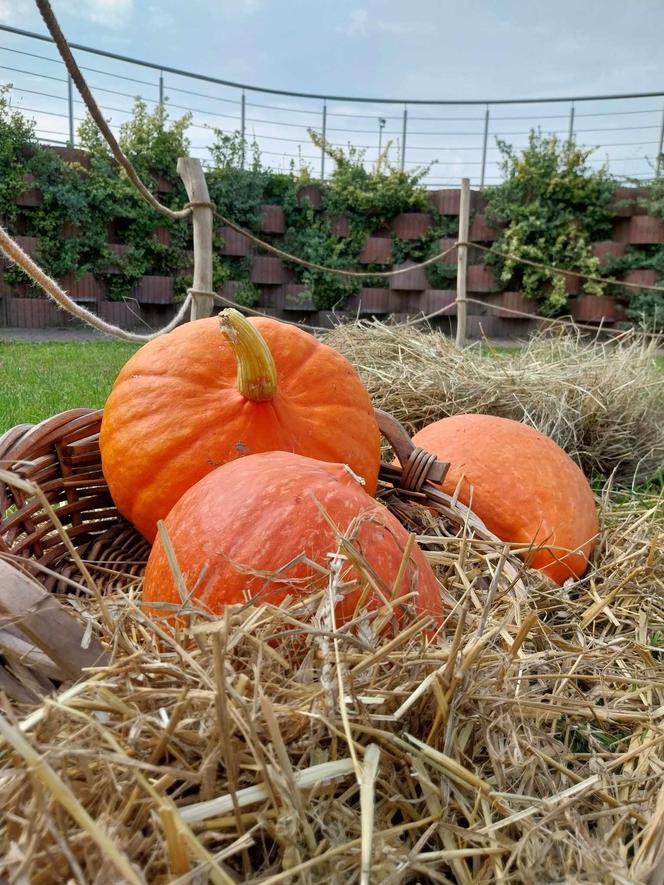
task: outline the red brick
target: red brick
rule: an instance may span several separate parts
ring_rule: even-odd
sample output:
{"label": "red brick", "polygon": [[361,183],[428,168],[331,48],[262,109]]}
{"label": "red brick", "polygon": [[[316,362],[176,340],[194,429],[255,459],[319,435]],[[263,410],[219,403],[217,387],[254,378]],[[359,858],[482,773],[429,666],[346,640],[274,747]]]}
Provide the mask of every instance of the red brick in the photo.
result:
{"label": "red brick", "polygon": [[627,187],[620,187],[615,190],[609,207],[614,216],[623,218],[646,214],[646,208],[640,205],[640,201],[648,197],[649,193],[649,188]]}
{"label": "red brick", "polygon": [[309,312],[318,310],[313,302],[310,290],[305,285],[299,284],[288,284],[283,287],[282,291],[284,296],[283,305],[283,309],[287,311],[304,311]]}
{"label": "red brick", "polygon": [[172,303],[174,294],[174,279],[169,276],[149,275],[143,277],[137,286],[134,293],[137,300],[140,304],[168,304]]}
{"label": "red brick", "polygon": [[53,149],[60,157],[64,162],[71,163],[76,163],[89,170],[91,163],[90,156],[86,151],[68,146],[53,147]]}
{"label": "red brick", "polygon": [[593,256],[598,258],[600,263],[600,267],[605,267],[608,263],[609,259],[613,257],[623,257],[625,250],[625,244],[609,240],[592,243],[591,252]]}
{"label": "red brick", "polygon": [[340,317],[333,311],[323,311],[316,311],[307,322],[318,327],[326,329],[331,329],[340,324]]}
{"label": "red brick", "polygon": [[105,299],[106,295],[106,291],[104,287],[91,272],[86,272],[77,278],[74,274],[68,274],[63,277],[61,281],[62,286],[74,301],[86,303],[94,303]]}
{"label": "red brick", "polygon": [[615,218],[613,221],[613,241],[623,244],[630,244],[630,226],[631,218]]}
{"label": "red brick", "polygon": [[251,242],[247,237],[231,228],[225,226],[220,228],[220,234],[223,240],[223,244],[221,248],[221,254],[228,256],[241,257],[248,255],[251,249]]}
{"label": "red brick", "polygon": [[358,312],[363,315],[383,315],[389,313],[390,301],[390,294],[388,288],[375,288],[363,287],[359,292],[348,301],[347,310],[352,313]]}
{"label": "red brick", "polygon": [[567,273],[562,274],[565,284],[565,290],[568,295],[573,295],[578,294],[582,285],[582,279],[575,275]]}
{"label": "red brick", "polygon": [[573,301],[571,314],[575,320],[581,323],[593,323],[598,322],[611,323],[615,322],[618,316],[617,308],[615,299],[610,296],[580,295]]}
{"label": "red brick", "polygon": [[468,315],[466,319],[466,334],[468,338],[473,339],[500,337],[501,321],[499,317],[488,315]]}
{"label": "red brick", "polygon": [[305,185],[298,190],[297,197],[298,205],[303,206],[308,203],[315,209],[320,209],[322,204],[322,196],[320,187],[313,185]]}
{"label": "red brick", "polygon": [[432,225],[432,217],[427,213],[417,213],[412,212],[398,214],[392,221],[392,227],[395,237],[405,240],[412,239],[418,239],[425,235]]}
{"label": "red brick", "polygon": [[170,232],[166,226],[162,225],[158,225],[153,232],[153,239],[162,245],[166,246],[170,246],[171,242],[171,236]]}
{"label": "red brick", "polygon": [[106,301],[100,303],[98,307],[98,313],[101,318],[125,330],[131,330],[140,327],[144,329],[141,319],[141,310],[134,302],[130,304],[124,301]]}
{"label": "red brick", "polygon": [[[428,288],[428,284],[425,269],[418,267],[413,267],[413,269],[407,272],[389,278],[389,289],[399,291],[423,291]],[[410,267],[416,263],[413,262],[407,262],[392,269],[397,270]]]}
{"label": "red brick", "polygon": [[[453,248],[457,242],[456,238],[441,238],[439,242],[439,248],[441,252],[449,252],[441,260],[442,263],[453,265],[457,265],[457,249]],[[451,249],[453,251],[447,251]]]}
{"label": "red brick", "polygon": [[[445,215],[458,216],[460,209],[460,189],[456,188],[452,189],[442,189],[428,192],[428,198],[430,203],[440,214]],[[481,201],[481,195],[476,191],[470,191],[470,210],[479,208]]]}
{"label": "red brick", "polygon": [[470,241],[479,242],[487,242],[495,240],[498,233],[495,228],[491,227],[486,220],[485,216],[481,214],[477,214],[470,225],[468,237]]}
{"label": "red brick", "polygon": [[438,311],[443,311],[440,316],[452,316],[456,315],[456,290],[428,289],[422,294],[419,300],[418,309],[427,316]]}
{"label": "red brick", "polygon": [[254,256],[252,263],[251,274],[251,281],[256,284],[267,285],[281,285],[288,282],[288,273],[281,259],[277,257],[269,256]]}
{"label": "red brick", "polygon": [[237,290],[241,284],[239,281],[226,281],[223,285],[219,290],[219,294],[230,301],[235,302],[235,298]]}
{"label": "red brick", "polygon": [[42,205],[43,199],[42,194],[39,188],[35,186],[35,177],[31,174],[25,175],[25,190],[16,197],[16,205],[26,207],[36,207]]}
{"label": "red brick", "polygon": [[620,277],[621,281],[636,285],[640,285],[645,287],[649,286],[653,286],[657,284],[657,271],[653,269],[636,269],[625,273]]}
{"label": "red brick", "polygon": [[664,219],[643,215],[645,216],[634,216],[629,220],[628,242],[632,244],[640,245],[664,243]]}
{"label": "red brick", "polygon": [[470,265],[467,269],[467,290],[470,292],[495,292],[498,288],[492,268],[482,265]]}
{"label": "red brick", "polygon": [[65,325],[67,315],[56,307],[53,302],[46,298],[36,297],[38,298],[7,298],[6,303],[6,315],[8,327],[29,328],[41,328]]}
{"label": "red brick", "polygon": [[68,239],[80,236],[81,232],[80,228],[76,225],[69,221],[64,221],[62,228],[62,235],[63,239]]}
{"label": "red brick", "polygon": [[34,256],[37,251],[39,242],[38,238],[34,237],[17,235],[14,239],[19,247],[30,256]]}
{"label": "red brick", "polygon": [[[531,299],[526,298],[521,292],[511,291],[507,291],[500,294],[496,303],[500,306],[495,312],[496,316],[515,319],[527,319],[507,311],[518,311],[528,314],[537,314],[536,302]],[[504,307],[506,310],[499,309]]]}
{"label": "red brick", "polygon": [[0,297],[12,298],[13,297],[21,297],[25,291],[25,284],[21,283],[11,284],[5,281],[4,276],[0,275]]}
{"label": "red brick", "polygon": [[272,234],[283,234],[285,231],[285,217],[284,210],[280,205],[266,204],[261,207],[262,215],[260,229],[263,233]]}
{"label": "red brick", "polygon": [[359,259],[360,264],[391,264],[392,260],[392,241],[386,238],[373,236],[367,239]]}

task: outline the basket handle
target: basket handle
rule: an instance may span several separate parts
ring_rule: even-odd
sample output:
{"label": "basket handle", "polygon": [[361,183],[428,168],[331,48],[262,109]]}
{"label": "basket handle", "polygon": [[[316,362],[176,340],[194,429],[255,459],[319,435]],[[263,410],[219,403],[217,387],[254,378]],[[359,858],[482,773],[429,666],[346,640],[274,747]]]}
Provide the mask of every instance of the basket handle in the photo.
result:
{"label": "basket handle", "polygon": [[374,409],[377,422],[381,432],[392,447],[401,466],[401,476],[396,478],[396,485],[400,488],[413,492],[420,492],[426,481],[437,484],[442,483],[451,464],[437,460],[436,455],[414,445],[409,435],[401,423],[386,411]]}

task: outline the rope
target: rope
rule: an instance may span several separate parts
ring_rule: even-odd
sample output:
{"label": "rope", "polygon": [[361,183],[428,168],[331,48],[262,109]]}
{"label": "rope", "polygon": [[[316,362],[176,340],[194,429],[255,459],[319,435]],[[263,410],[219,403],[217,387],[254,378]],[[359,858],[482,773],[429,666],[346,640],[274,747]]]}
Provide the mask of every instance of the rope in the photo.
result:
{"label": "rope", "polygon": [[188,202],[184,205],[183,209],[204,208],[208,208],[214,212],[216,208],[214,203],[210,201],[197,200],[193,200]]}
{"label": "rope", "polygon": [[214,215],[227,226],[236,232],[242,235],[266,251],[270,252],[283,259],[306,268],[334,274],[338,276],[353,278],[381,278],[386,279],[395,277],[408,272],[426,267],[439,261],[455,249],[458,243],[426,260],[417,264],[391,271],[356,271],[329,267],[308,261],[286,252],[271,244],[264,241],[243,227],[228,219],[215,209]]}
{"label": "rope", "polygon": [[131,162],[125,155],[100,110],[77,64],[51,7],[49,0],[36,0],[36,4],[55,43],[71,78],[75,84],[90,114],[109,146],[115,159],[125,170],[129,178],[142,196],[156,210],[172,219],[183,219],[190,214],[192,208],[186,207],[181,210],[173,210],[161,203],[148,189],[143,183]]}
{"label": "rope", "polygon": [[191,294],[186,298],[175,317],[162,329],[150,334],[141,334],[129,332],[102,319],[76,302],[50,277],[20,248],[6,231],[0,225],[0,248],[9,259],[17,265],[40,286],[57,305],[101,332],[131,342],[144,343],[169,332],[182,322],[191,305]]}
{"label": "rope", "polygon": [[[189,288],[187,293],[198,294],[212,295],[215,300],[227,306],[229,306],[251,315],[265,318],[274,319],[267,314],[244,305],[239,305],[238,303],[226,298],[218,293],[200,293]],[[295,326],[313,332],[325,332],[330,330],[323,327],[304,324],[280,318],[279,322]]]}
{"label": "rope", "polygon": [[[501,305],[467,297],[463,299],[459,299],[431,313],[409,320],[402,324],[404,327],[413,326],[427,322],[441,315],[454,308],[461,302],[476,304],[492,310],[510,314],[517,317],[535,320],[548,324],[553,324],[575,329],[586,330],[596,333],[600,331],[606,334],[621,336],[634,334],[636,330],[632,329],[626,330],[611,329],[600,325],[596,326],[579,323],[573,320],[545,317],[505,307]],[[654,338],[658,340],[662,338],[662,334],[643,331],[639,330],[637,334],[644,337]]]}
{"label": "rope", "polygon": [[[131,342],[144,343],[169,332],[182,322],[190,306],[193,295],[199,294],[209,296],[226,306],[239,307],[251,315],[270,318],[268,314],[236,303],[218,293],[188,289],[186,298],[175,317],[162,329],[147,335],[129,332],[105,321],[76,302],[24,252],[6,231],[0,225],[0,248],[8,258],[22,269],[60,307],[102,333]],[[547,318],[467,297],[464,302],[481,305],[492,310],[524,318],[597,332],[597,327],[577,323],[567,320]],[[402,326],[413,326],[427,322],[455,308],[461,298],[431,313],[406,321]],[[313,332],[326,332],[326,328],[281,319],[282,322]],[[625,332],[604,328],[606,334],[621,335]],[[662,338],[657,333],[641,332],[645,337]],[[460,242],[454,245],[472,245]],[[658,290],[662,287],[649,287]]]}
{"label": "rope", "polygon": [[624,282],[609,278],[605,278],[586,274],[580,272],[552,267],[539,262],[536,262],[507,252],[503,252],[492,247],[487,247],[476,243],[462,242],[457,242],[455,246],[463,245],[475,248],[485,252],[491,252],[501,257],[505,258],[540,269],[546,270],[552,272],[607,285],[617,285],[622,287],[635,289],[639,290],[644,289],[664,293],[664,286],[639,284],[637,283]]}

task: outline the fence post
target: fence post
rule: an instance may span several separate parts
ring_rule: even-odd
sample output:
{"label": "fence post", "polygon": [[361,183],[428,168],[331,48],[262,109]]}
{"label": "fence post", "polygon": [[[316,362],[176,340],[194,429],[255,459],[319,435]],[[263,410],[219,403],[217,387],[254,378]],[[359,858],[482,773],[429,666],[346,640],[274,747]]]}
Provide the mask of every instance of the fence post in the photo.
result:
{"label": "fence post", "polygon": [[575,107],[573,102],[571,105],[570,111],[569,126],[568,141],[572,141],[574,133],[574,129]]}
{"label": "fence post", "polygon": [[245,163],[246,147],[245,143],[246,121],[246,99],[244,90],[242,90],[241,97],[241,139],[242,161],[242,169],[245,169]]}
{"label": "fence post", "polygon": [[325,155],[326,133],[326,119],[327,113],[326,102],[324,99],[322,113],[322,136],[321,159],[321,181],[324,181],[325,175]]}
{"label": "fence post", "polygon": [[404,107],[403,118],[402,134],[401,157],[401,170],[404,171],[405,167],[406,135],[407,137],[407,107]]}
{"label": "fence post", "polygon": [[482,161],[480,183],[480,190],[484,189],[486,162],[489,125],[489,118],[490,112],[487,104],[485,112],[484,131],[483,138]]}
{"label": "fence post", "polygon": [[[210,317],[213,307],[212,285],[213,283],[212,260],[213,212],[210,205],[193,206],[192,215],[194,264],[192,290],[191,320]],[[183,182],[190,202],[210,203],[209,193],[202,165],[199,159],[184,157],[177,160],[177,171]]]}
{"label": "fence post", "polygon": [[466,295],[467,275],[467,248],[466,244],[468,239],[469,225],[470,191],[470,182],[469,178],[463,178],[461,185],[458,241],[462,244],[457,247],[457,290],[456,303],[457,313],[456,346],[460,348],[465,347],[466,339],[467,307]]}
{"label": "fence post", "polygon": [[71,77],[68,75],[67,79],[68,95],[68,111],[69,133],[69,143],[70,147],[74,147],[74,118],[73,95],[73,85]]}
{"label": "fence post", "polygon": [[663,155],[664,149],[664,104],[663,102],[662,113],[662,117],[656,162],[656,173],[658,178],[664,167],[664,159]]}

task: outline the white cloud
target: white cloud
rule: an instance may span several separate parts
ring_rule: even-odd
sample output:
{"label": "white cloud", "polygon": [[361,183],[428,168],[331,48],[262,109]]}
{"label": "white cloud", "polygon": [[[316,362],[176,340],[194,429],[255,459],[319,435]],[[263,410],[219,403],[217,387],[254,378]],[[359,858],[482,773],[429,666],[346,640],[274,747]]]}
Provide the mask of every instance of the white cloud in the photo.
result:
{"label": "white cloud", "polygon": [[347,25],[339,27],[344,31],[349,35],[356,35],[363,36],[368,33],[368,13],[366,9],[358,8],[350,12],[350,20]]}
{"label": "white cloud", "polygon": [[411,21],[396,21],[370,17],[367,9],[360,7],[350,11],[349,20],[344,24],[338,26],[337,30],[350,36],[367,36],[371,33],[388,33],[400,36],[424,32],[425,26],[423,22]]}
{"label": "white cloud", "polygon": [[123,30],[129,25],[134,9],[134,0],[65,0],[61,4],[62,8],[70,15],[82,18],[94,23],[113,30]]}
{"label": "white cloud", "polygon": [[246,14],[253,14],[262,8],[263,4],[263,0],[238,0],[240,1],[235,3],[236,7]]}
{"label": "white cloud", "polygon": [[176,17],[170,12],[157,5],[150,4],[148,8],[150,27],[157,29],[171,29],[175,27],[176,23]]}
{"label": "white cloud", "polygon": [[7,22],[18,23],[20,19],[24,16],[28,9],[28,4],[23,0],[0,0],[0,22]]}

